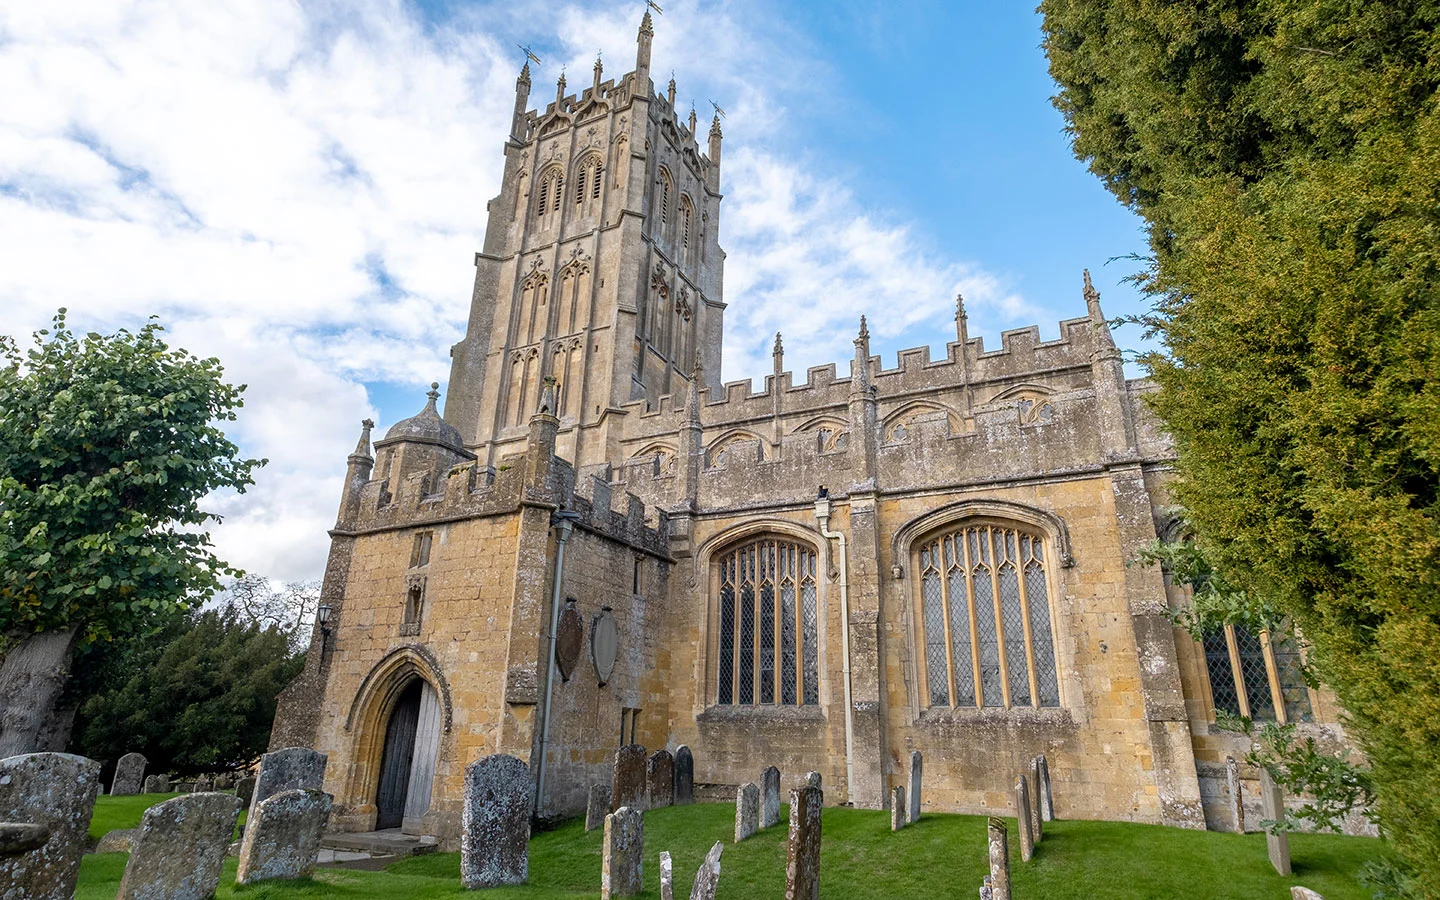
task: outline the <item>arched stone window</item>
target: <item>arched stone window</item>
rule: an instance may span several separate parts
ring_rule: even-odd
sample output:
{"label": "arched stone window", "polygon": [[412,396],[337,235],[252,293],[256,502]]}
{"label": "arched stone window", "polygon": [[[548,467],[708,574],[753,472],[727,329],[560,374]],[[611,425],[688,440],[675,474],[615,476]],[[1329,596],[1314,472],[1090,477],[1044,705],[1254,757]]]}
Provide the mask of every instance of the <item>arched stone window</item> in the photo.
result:
{"label": "arched stone window", "polygon": [[925,537],[914,548],[913,571],[917,572],[919,620],[923,624],[924,678],[929,705],[959,707],[1056,707],[1060,705],[1044,540],[1036,532],[1010,524],[967,520]]}
{"label": "arched stone window", "polygon": [[689,196],[682,194],[680,204],[679,238],[680,250],[680,256],[684,263],[689,264],[693,261],[691,249],[693,240],[694,224],[694,208]]}
{"label": "arched stone window", "polygon": [[660,171],[659,182],[659,227],[656,231],[662,235],[667,233],[667,227],[670,220],[670,210],[672,202],[673,182],[668,170],[662,167]]}
{"label": "arched stone window", "polygon": [[540,176],[535,211],[538,227],[543,228],[553,227],[559,220],[559,214],[563,194],[564,176],[559,166],[551,166]]}
{"label": "arched stone window", "polygon": [[600,196],[603,175],[601,156],[591,152],[576,165],[574,183],[574,202],[581,214],[592,214],[598,207],[597,202]]}
{"label": "arched stone window", "polygon": [[722,705],[814,705],[819,703],[818,629],[819,613],[815,547],[785,538],[767,536],[745,542],[720,554],[714,563],[719,605],[717,628],[716,703]]}

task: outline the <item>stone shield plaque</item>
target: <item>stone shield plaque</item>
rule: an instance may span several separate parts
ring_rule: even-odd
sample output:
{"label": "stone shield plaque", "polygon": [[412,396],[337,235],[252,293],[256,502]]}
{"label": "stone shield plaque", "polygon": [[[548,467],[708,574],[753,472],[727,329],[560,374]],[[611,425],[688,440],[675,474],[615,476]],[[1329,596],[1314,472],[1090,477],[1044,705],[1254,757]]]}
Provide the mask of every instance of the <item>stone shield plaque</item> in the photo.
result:
{"label": "stone shield plaque", "polygon": [[556,662],[564,682],[569,681],[580,658],[583,646],[583,621],[575,606],[576,601],[572,598],[567,600],[566,606],[559,618],[556,637]]}
{"label": "stone shield plaque", "polygon": [[592,660],[594,664],[599,685],[603,686],[609,681],[615,666],[618,649],[618,628],[609,608],[603,608],[601,614],[596,617],[592,626],[591,639]]}

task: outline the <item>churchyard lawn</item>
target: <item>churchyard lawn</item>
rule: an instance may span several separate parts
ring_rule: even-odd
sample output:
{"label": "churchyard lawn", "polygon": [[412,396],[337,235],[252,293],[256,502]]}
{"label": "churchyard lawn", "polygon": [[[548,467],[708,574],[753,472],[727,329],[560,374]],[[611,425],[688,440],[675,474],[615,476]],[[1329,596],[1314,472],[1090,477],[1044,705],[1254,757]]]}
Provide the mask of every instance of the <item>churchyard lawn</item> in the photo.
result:
{"label": "churchyard lawn", "polygon": [[[1379,840],[1331,835],[1291,835],[1294,877],[1277,876],[1267,861],[1264,836],[1185,831],[1149,825],[1064,820],[1046,823],[1044,839],[1031,863],[1019,862],[1013,818],[1010,825],[1014,895],[1018,900],[1076,900],[1103,897],[1119,900],[1167,900],[1190,897],[1208,900],[1283,900],[1294,883],[1310,887],[1329,900],[1369,900],[1370,893],[1353,879],[1360,866],[1386,852]],[[827,808],[825,812],[820,896],[843,900],[920,896],[972,900],[987,870],[984,817],[929,814],[900,832],[891,833],[888,812]],[[227,860],[217,896],[262,900],[317,897],[411,899],[465,896],[493,900],[595,897],[599,895],[602,830],[585,833],[579,819],[556,830],[535,835],[530,844],[530,884],[469,893],[461,888],[459,853],[446,853],[405,859],[377,872],[324,868],[312,882],[261,884],[237,890],[234,885],[235,859]],[[783,896],[787,810],[783,808],[780,823],[737,845],[730,843],[734,827],[733,804],[699,804],[656,810],[645,814],[644,898],[659,898],[659,851],[668,850],[673,856],[677,896],[688,896],[692,877],[715,840],[725,842],[718,898],[729,900]],[[84,859],[76,900],[113,900],[127,856],[118,854],[91,854]],[[173,795],[98,798],[91,834],[103,827],[134,827],[145,807]]]}

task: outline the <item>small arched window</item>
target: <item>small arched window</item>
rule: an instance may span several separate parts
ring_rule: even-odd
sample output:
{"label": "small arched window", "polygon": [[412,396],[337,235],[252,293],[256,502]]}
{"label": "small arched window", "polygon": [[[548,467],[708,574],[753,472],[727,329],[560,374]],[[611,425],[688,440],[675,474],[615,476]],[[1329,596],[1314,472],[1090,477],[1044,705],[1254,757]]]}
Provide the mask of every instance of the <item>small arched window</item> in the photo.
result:
{"label": "small arched window", "polygon": [[541,177],[537,195],[536,214],[540,221],[540,227],[549,227],[557,221],[563,194],[563,174],[558,167],[551,167]]}
{"label": "small arched window", "polygon": [[682,196],[680,207],[680,241],[683,257],[688,263],[690,252],[694,214],[693,206],[688,196]]}
{"label": "small arched window", "polygon": [[922,540],[916,553],[920,611],[924,634],[925,681],[931,706],[974,707],[1059,707],[1059,696],[1043,539],[1036,535],[1008,525],[969,523]]}
{"label": "small arched window", "polygon": [[603,175],[603,169],[600,157],[595,154],[589,154],[577,165],[575,173],[575,182],[574,201],[577,206],[587,206],[587,201],[599,199]]}
{"label": "small arched window", "polygon": [[660,178],[660,222],[662,226],[668,225],[671,201],[672,181],[668,172],[662,168]]}
{"label": "small arched window", "polygon": [[814,705],[819,703],[818,629],[819,619],[815,548],[792,540],[768,537],[749,541],[721,555],[716,563],[719,603],[716,702],[721,705]]}

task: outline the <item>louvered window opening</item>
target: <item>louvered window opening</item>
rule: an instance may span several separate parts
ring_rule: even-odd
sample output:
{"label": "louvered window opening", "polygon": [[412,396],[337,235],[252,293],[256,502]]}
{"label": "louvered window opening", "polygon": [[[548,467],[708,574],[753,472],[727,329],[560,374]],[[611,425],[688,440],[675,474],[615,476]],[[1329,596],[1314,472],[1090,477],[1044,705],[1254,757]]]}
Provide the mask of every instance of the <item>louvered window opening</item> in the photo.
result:
{"label": "louvered window opening", "polygon": [[930,705],[957,707],[1059,707],[1059,691],[1042,539],[1013,528],[974,524],[931,538],[921,545],[918,556],[919,584],[924,637],[925,673]]}
{"label": "louvered window opening", "polygon": [[818,651],[818,597],[814,551],[810,547],[785,540],[764,539],[748,543],[722,556],[718,564],[720,609],[719,619],[717,703],[721,705],[816,705],[819,700]]}
{"label": "louvered window opening", "polygon": [[1275,721],[1281,723],[1312,721],[1312,712],[1298,645],[1287,627],[1277,632],[1262,631],[1257,635],[1239,625],[1227,625],[1207,633],[1201,642],[1215,710],[1260,721]]}

